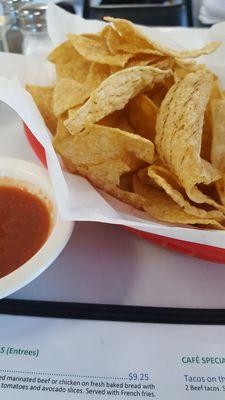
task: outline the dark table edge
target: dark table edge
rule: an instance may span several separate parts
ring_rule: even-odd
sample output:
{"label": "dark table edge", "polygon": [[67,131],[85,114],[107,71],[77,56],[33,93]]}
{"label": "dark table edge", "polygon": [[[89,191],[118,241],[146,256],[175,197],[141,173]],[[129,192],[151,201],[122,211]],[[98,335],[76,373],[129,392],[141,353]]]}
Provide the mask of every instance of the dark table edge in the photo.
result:
{"label": "dark table edge", "polygon": [[4,299],[0,301],[0,314],[45,317],[79,319],[92,320],[119,321],[131,322],[152,323],[177,324],[212,325],[225,325],[225,310],[221,309],[202,309],[180,308],[154,307],[119,305],[97,304],[44,301]]}

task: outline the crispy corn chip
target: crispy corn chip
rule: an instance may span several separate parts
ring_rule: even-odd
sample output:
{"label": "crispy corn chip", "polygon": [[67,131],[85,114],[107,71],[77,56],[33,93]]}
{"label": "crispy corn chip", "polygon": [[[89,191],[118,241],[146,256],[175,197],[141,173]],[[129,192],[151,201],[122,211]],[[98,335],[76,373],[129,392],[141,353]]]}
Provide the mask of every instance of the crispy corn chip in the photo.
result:
{"label": "crispy corn chip", "polygon": [[134,175],[133,185],[135,193],[141,196],[148,201],[142,206],[146,212],[154,218],[161,221],[172,223],[186,224],[195,225],[204,225],[211,226],[218,229],[224,229],[224,227],[218,222],[212,219],[202,218],[188,214],[177,204],[164,192],[153,187],[142,184],[138,177]]}
{"label": "crispy corn chip", "polygon": [[125,190],[121,190],[118,186],[120,183],[120,177],[127,172],[129,174],[129,167],[120,160],[109,160],[108,162],[104,162],[95,166],[79,166],[75,167],[70,161],[64,158],[64,164],[70,172],[81,175],[85,177],[96,187],[103,190],[108,193],[122,201],[136,208],[141,209],[143,205],[144,201],[142,197],[134,193]]}
{"label": "crispy corn chip", "polygon": [[151,66],[161,69],[169,69],[173,70],[175,63],[174,59],[171,57],[167,57],[165,58],[161,58],[161,60],[156,61],[150,64]]}
{"label": "crispy corn chip", "polygon": [[182,67],[182,68],[187,70],[190,74],[190,72],[194,72],[199,69],[203,69],[206,70],[206,68],[204,64],[197,64],[195,60],[185,59],[183,59],[175,58],[175,65],[178,66]]}
{"label": "crispy corn chip", "polygon": [[80,55],[84,57],[88,60],[94,62],[102,64],[106,64],[114,66],[119,66],[123,67],[127,62],[132,55],[128,53],[123,53],[111,54],[107,46],[106,40],[103,36],[99,36],[100,40],[96,40],[92,38],[88,38],[82,35],[68,35],[69,39],[73,45]]}
{"label": "crispy corn chip", "polygon": [[146,92],[146,93],[148,96],[157,107],[158,109],[161,105],[162,101],[164,98],[169,89],[173,86],[174,82],[174,75],[173,75],[160,82],[156,83],[152,89]]}
{"label": "crispy corn chip", "polygon": [[57,79],[68,78],[74,79],[80,83],[84,83],[86,79],[89,72],[90,67],[90,63],[85,61],[78,57],[75,61],[77,62],[71,61],[65,64],[55,64],[56,70]]}
{"label": "crispy corn chip", "polygon": [[174,61],[173,72],[174,70],[174,78],[175,82],[176,82],[183,79],[186,75],[192,72],[195,72],[200,69],[205,71],[206,73],[206,69],[205,66],[201,64],[197,64],[195,61],[191,61],[183,59],[179,59],[175,58]]}
{"label": "crispy corn chip", "polygon": [[75,63],[71,61],[65,64],[55,64],[57,79],[61,79],[68,78],[73,79],[80,83],[84,83],[86,79],[89,72],[90,67],[90,63],[82,60],[78,58]]}
{"label": "crispy corn chip", "polygon": [[213,83],[213,86],[211,96],[211,100],[216,99],[220,99],[221,101],[224,97],[223,92],[221,91],[218,79],[216,78]]}
{"label": "crispy corn chip", "polygon": [[176,52],[174,55],[177,54],[177,57],[180,58],[196,58],[200,56],[207,55],[213,53],[221,44],[221,42],[216,42],[216,41],[214,42],[210,42],[208,43],[203,47],[199,49]]}
{"label": "crispy corn chip", "polygon": [[[163,62],[163,58],[159,56],[155,55],[143,54],[136,53],[138,54],[133,55],[132,58],[130,58],[126,65],[126,68],[129,68],[135,66],[145,66],[149,65],[154,66],[161,61]],[[166,68],[164,69],[170,69],[170,67]],[[160,68],[160,67],[161,66],[157,67]]]}
{"label": "crispy corn chip", "polygon": [[160,187],[166,192],[169,197],[183,209],[186,213],[202,218],[206,218],[210,219],[211,218],[220,221],[224,220],[224,215],[218,210],[207,211],[203,209],[197,207],[191,204],[189,200],[185,198],[185,194],[182,191],[181,187],[178,186],[176,181],[171,173],[165,167],[161,166],[156,166],[152,165],[147,170],[148,176]]}
{"label": "crispy corn chip", "polygon": [[69,78],[74,79],[81,83],[85,81],[90,67],[90,62],[78,53],[70,42],[71,41],[66,41],[51,52],[48,57],[48,60],[55,64],[57,77],[58,79]]}
{"label": "crispy corn chip", "polygon": [[127,107],[128,109],[129,118],[133,127],[134,127],[136,133],[154,142],[155,135],[155,131],[156,119],[158,111],[158,107],[144,94],[140,94],[130,101]]}
{"label": "crispy corn chip", "polygon": [[70,137],[70,134],[66,128],[65,129],[64,122],[64,118],[62,117],[58,119],[57,123],[57,127],[56,134],[53,140],[53,146],[57,148],[58,145],[60,145],[60,142],[64,141],[65,139]]}
{"label": "crispy corn chip", "polygon": [[120,182],[120,176],[124,173],[130,171],[130,169],[123,161],[119,159],[108,160],[96,165],[82,165],[77,167],[79,172],[84,176],[85,176],[94,184],[98,187],[106,191],[107,192],[111,193],[112,188],[119,186]]}
{"label": "crispy corn chip", "polygon": [[89,99],[81,109],[79,110],[74,118],[65,121],[66,126],[73,135],[81,131],[90,123],[94,123],[98,121],[113,112],[117,110],[123,109],[128,102],[139,93],[148,87],[149,88],[153,87],[157,81],[161,81],[170,74],[170,71],[163,71],[147,66],[145,67],[133,67],[118,72],[108,77],[91,95]]}
{"label": "crispy corn chip", "polygon": [[64,64],[70,61],[73,57],[74,53],[76,53],[74,48],[70,42],[71,41],[65,41],[65,42],[58,46],[48,55],[47,59],[51,62],[55,64]]}
{"label": "crispy corn chip", "polygon": [[124,131],[126,131],[132,133],[137,133],[136,131],[131,124],[127,115],[125,114],[127,113],[122,113],[118,120],[116,127],[121,130]]}
{"label": "crispy corn chip", "polygon": [[44,120],[46,125],[52,134],[55,135],[57,124],[57,120],[54,115],[53,110],[53,88],[51,87],[43,87],[30,85],[26,85],[26,90],[30,93],[34,100]]}
{"label": "crispy corn chip", "polygon": [[85,85],[69,78],[59,80],[55,86],[53,96],[53,110],[56,117],[59,116],[69,109],[83,103],[89,97],[89,93],[87,93],[85,89],[86,89]]}
{"label": "crispy corn chip", "polygon": [[117,128],[128,132],[135,133],[136,133],[135,130],[131,124],[128,117],[127,113],[123,110],[118,110],[120,111],[116,111],[109,115],[103,118],[102,120],[98,121],[98,125],[101,125],[109,127]]}
{"label": "crispy corn chip", "polygon": [[[179,51],[173,50],[167,47],[162,45],[158,42],[152,40],[143,35],[136,27],[136,26],[129,21],[122,19],[117,19],[110,17],[104,17],[105,20],[112,23],[114,28],[121,39],[128,40],[136,49],[140,49],[142,50],[137,52],[143,52],[143,49],[147,49],[157,51],[163,55],[167,55],[172,57],[181,58],[195,58],[204,55],[209,54],[216,50],[219,46],[221,42],[211,42],[207,44],[207,45],[200,49],[193,50]],[[130,47],[129,49],[130,53],[131,51]]]}
{"label": "crispy corn chip", "polygon": [[221,100],[213,100],[212,103],[213,130],[212,146],[211,153],[211,157],[212,165],[216,167],[222,174],[222,178],[216,183],[218,192],[221,200],[225,206],[225,99]]}
{"label": "crispy corn chip", "polygon": [[152,142],[137,135],[123,131],[119,129],[106,127],[99,125],[91,125],[82,132],[73,136],[67,133],[66,128],[61,126],[61,130],[58,131],[53,143],[56,150],[64,157],[71,161],[75,165],[94,165],[102,163],[110,159],[125,158],[127,153],[131,154],[135,157],[148,163],[153,162],[154,156],[154,146]]}
{"label": "crispy corn chip", "polygon": [[113,74],[117,72],[122,70],[123,68],[122,67],[114,66],[110,66],[111,75],[112,74]]}
{"label": "crispy corn chip", "polygon": [[105,25],[103,29],[99,32],[99,35],[105,37],[103,38],[107,38],[108,34],[108,33],[111,29],[111,27],[108,23],[107,25]]}
{"label": "crispy corn chip", "polygon": [[90,67],[89,74],[88,72],[87,78],[85,82],[86,89],[89,93],[89,94],[97,88],[111,73],[110,67],[108,65],[104,65],[95,63],[92,63]]}
{"label": "crispy corn chip", "polygon": [[201,151],[201,158],[202,158],[210,162],[211,160],[212,137],[213,125],[212,120],[213,118],[212,113],[212,109],[211,105],[214,100],[222,100],[223,96],[221,91],[219,85],[218,79],[213,77],[212,75],[213,79],[212,89],[211,92],[210,99],[207,106],[205,113],[204,119],[202,136]]}
{"label": "crispy corn chip", "polygon": [[[53,144],[57,152],[61,155],[66,168],[73,173],[78,173],[86,177],[95,185],[129,204],[140,208],[142,203],[137,203],[141,201],[136,194],[127,193],[119,189],[121,175],[137,168],[136,159],[140,154],[144,159],[153,160],[153,153],[152,149],[153,145],[148,141],[137,136],[116,129],[103,127],[96,125],[86,129],[84,133],[72,137],[63,124],[63,118],[58,121],[57,133],[54,139]],[[91,147],[91,152],[87,150],[87,146]],[[139,161],[139,167],[143,164]]]}
{"label": "crispy corn chip", "polygon": [[79,109],[80,109],[82,105],[78,105],[74,107],[73,108],[68,110],[68,116],[69,118],[73,118],[76,114]]}
{"label": "crispy corn chip", "polygon": [[81,36],[89,39],[92,39],[99,42],[100,43],[102,43],[103,39],[102,38],[104,35],[101,34],[101,30],[100,32],[94,33],[85,33],[77,36]]}
{"label": "crispy corn chip", "polygon": [[176,66],[174,71],[174,75],[175,83],[179,82],[180,80],[184,79],[185,76],[190,73],[190,72],[183,68],[179,66]]}
{"label": "crispy corn chip", "polygon": [[221,100],[213,100],[212,103],[213,128],[213,134],[212,149],[211,156],[212,164],[217,168],[223,173],[225,172],[225,99]]}
{"label": "crispy corn chip", "polygon": [[73,79],[67,78],[59,80],[56,84],[54,89],[53,100],[53,109],[56,116],[60,115],[69,109],[74,107],[85,102],[89,97],[93,90],[95,90],[101,83],[110,73],[109,67],[105,66],[93,63],[92,63],[86,80],[83,84],[78,82]]}
{"label": "crispy corn chip", "polygon": [[107,45],[111,53],[116,54],[120,51],[122,51],[134,54],[139,53],[151,54],[158,55],[163,55],[160,51],[156,50],[155,49],[148,46],[144,45],[141,47],[137,45],[140,43],[133,42],[131,38],[129,36],[121,35],[115,29],[111,28],[111,31],[109,28],[108,33],[106,39]]}
{"label": "crispy corn chip", "polygon": [[149,92],[148,91],[148,96],[150,99],[155,105],[158,109],[159,109],[163,100],[165,96],[168,91],[167,87],[165,85],[161,85],[156,88]]}
{"label": "crispy corn chip", "polygon": [[162,161],[169,166],[171,170],[178,178],[186,191],[189,198],[197,203],[207,203],[219,208],[219,205],[199,190],[197,185],[202,183],[207,185],[219,179],[221,175],[210,163],[200,158],[202,130],[205,110],[210,94],[212,86],[212,82],[210,74],[200,71],[188,75],[181,81],[175,84],[168,92],[161,105],[157,120],[156,129],[157,134],[155,140],[158,153]]}
{"label": "crispy corn chip", "polygon": [[134,172],[132,170],[121,175],[120,178],[119,188],[126,191],[133,192],[133,176]]}
{"label": "crispy corn chip", "polygon": [[210,105],[208,104],[205,112],[203,125],[202,136],[201,145],[201,149],[200,156],[205,160],[211,162],[211,155],[212,135],[212,122]]}
{"label": "crispy corn chip", "polygon": [[[121,116],[122,111],[120,110],[118,111],[116,111],[108,115],[102,119],[98,121],[98,125],[101,125],[109,127],[116,127]],[[75,115],[74,113],[73,115]]]}

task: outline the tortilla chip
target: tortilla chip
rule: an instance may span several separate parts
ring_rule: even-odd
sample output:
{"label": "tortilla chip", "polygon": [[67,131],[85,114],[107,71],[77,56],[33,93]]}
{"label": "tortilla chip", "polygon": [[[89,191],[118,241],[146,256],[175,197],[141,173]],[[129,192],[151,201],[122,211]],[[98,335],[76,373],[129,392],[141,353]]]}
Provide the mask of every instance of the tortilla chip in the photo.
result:
{"label": "tortilla chip", "polygon": [[63,160],[66,167],[71,173],[78,174],[82,176],[87,178],[94,186],[108,193],[118,199],[136,208],[141,209],[144,202],[142,197],[134,193],[124,190],[119,187],[120,183],[120,177],[125,174],[130,172],[129,171],[125,172],[123,171],[129,169],[126,165],[119,160],[110,160],[101,164],[94,166],[78,166],[76,167],[70,163],[70,161],[64,158]]}
{"label": "tortilla chip", "polygon": [[168,91],[167,87],[164,85],[162,85],[157,88],[159,89],[154,90],[154,89],[148,93],[147,93],[149,98],[150,98],[153,103],[159,109],[163,100],[165,96]]}
{"label": "tortilla chip", "polygon": [[211,153],[211,157],[212,165],[218,169],[222,174],[222,178],[216,183],[218,192],[221,200],[225,206],[225,99],[221,100],[213,100],[212,103],[213,130],[212,146]]}
{"label": "tortilla chip", "polygon": [[53,110],[56,117],[59,116],[69,109],[83,103],[89,97],[89,93],[87,93],[85,89],[86,89],[85,85],[78,82],[69,78],[65,78],[67,79],[62,79],[57,82],[54,89],[53,98]]}
{"label": "tortilla chip", "polygon": [[76,53],[74,48],[70,42],[69,40],[66,41],[58,46],[49,54],[47,58],[48,60],[49,61],[55,64],[64,64],[72,60],[74,54]]}
{"label": "tortilla chip", "polygon": [[195,73],[190,73],[181,81],[175,84],[167,93],[161,105],[156,124],[156,136],[155,140],[157,149],[159,156],[164,163],[168,165],[170,169],[177,177],[186,191],[189,198],[197,203],[206,203],[219,208],[220,206],[199,190],[197,185],[202,183],[207,185],[219,179],[222,174],[208,162],[200,158],[202,130],[205,110],[210,96],[212,85],[211,75],[200,70]]}
{"label": "tortilla chip", "polygon": [[160,221],[172,223],[186,224],[195,225],[205,225],[213,227],[217,229],[224,229],[224,227],[218,222],[212,219],[202,218],[188,214],[177,204],[164,192],[153,187],[142,184],[136,175],[134,175],[133,185],[135,193],[141,196],[146,199],[146,203],[143,205],[143,209],[152,217]]}
{"label": "tortilla chip", "polygon": [[26,90],[30,93],[40,112],[45,122],[45,123],[52,135],[55,135],[57,124],[57,120],[53,112],[53,87],[43,87],[30,85],[26,85]]}
{"label": "tortilla chip", "polygon": [[130,121],[135,130],[135,132],[141,136],[146,138],[154,142],[155,135],[155,131],[156,119],[158,111],[158,107],[149,99],[147,95],[141,94],[130,101],[127,107]]}
{"label": "tortilla chip", "polygon": [[216,99],[220,99],[221,101],[224,97],[223,92],[221,91],[218,79],[216,78],[213,83],[212,91],[211,96],[211,100]]}
{"label": "tortilla chip", "polygon": [[109,127],[117,128],[127,132],[136,133],[134,128],[133,127],[130,122],[127,114],[125,110],[118,110],[120,111],[116,111],[103,118],[102,120],[98,121],[98,125],[101,125]]}
{"label": "tortilla chip", "polygon": [[223,96],[219,86],[218,78],[217,80],[212,73],[212,78],[213,80],[211,93],[209,101],[205,112],[204,119],[202,137],[201,149],[201,153],[200,153],[202,158],[210,162],[211,160],[212,135],[213,128],[212,123],[212,106],[211,108],[212,101],[217,100],[222,100]]}
{"label": "tortilla chip", "polygon": [[122,70],[123,68],[122,67],[114,66],[110,66],[110,70],[111,74],[113,74]]}
{"label": "tortilla chip", "polygon": [[57,149],[58,145],[60,149],[60,143],[71,136],[68,130],[65,128],[64,123],[64,118],[59,118],[57,122],[57,127],[56,134],[53,140],[53,145],[57,151]]}
{"label": "tortilla chip", "polygon": [[92,38],[88,38],[83,35],[68,35],[69,39],[78,53],[89,61],[98,63],[102,64],[106,64],[114,66],[124,66],[132,55],[128,53],[122,53],[113,55],[109,50],[107,46],[106,40],[103,36],[99,36],[100,40],[96,40]]}
{"label": "tortilla chip", "polygon": [[162,101],[164,98],[169,89],[173,86],[174,82],[174,73],[173,75],[165,79],[161,82],[157,82],[151,90],[147,91],[146,92],[146,93],[148,96],[157,107],[158,109],[161,105]]}
{"label": "tortilla chip", "polygon": [[[143,35],[136,27],[136,26],[129,21],[123,19],[108,17],[104,17],[105,20],[112,23],[114,28],[117,33],[117,37],[119,37],[119,40],[127,40],[131,45],[133,47],[140,50],[136,52],[147,52],[147,50],[151,51],[156,51],[160,54],[178,58],[195,58],[204,55],[209,54],[216,50],[219,46],[221,42],[211,42],[207,44],[207,45],[200,49],[193,50],[179,51],[173,50],[165,46],[158,42],[152,40]],[[131,48],[129,46],[129,52],[131,52]]]}
{"label": "tortilla chip", "polygon": [[[141,54],[138,53],[134,55],[130,58],[126,65],[126,68],[129,68],[135,66],[145,66],[149,65],[154,66],[156,67],[156,64],[163,60],[163,58],[159,56],[146,54],[141,53]],[[168,68],[170,67],[166,68],[164,69],[170,69]],[[160,67],[160,66],[158,67],[159,69]]]}
{"label": "tortilla chip", "polygon": [[91,125],[82,132],[73,136],[66,133],[68,132],[66,128],[61,126],[61,130],[58,131],[53,143],[55,148],[59,153],[61,155],[71,161],[75,166],[80,165],[96,165],[110,160],[111,159],[118,159],[125,160],[126,155],[128,154],[147,163],[153,162],[154,156],[154,146],[152,142],[137,135],[123,131],[119,129],[106,127],[99,125]]}
{"label": "tortilla chip", "polygon": [[107,38],[109,30],[111,30],[111,26],[108,24],[104,26],[103,29],[99,32],[98,33],[99,35],[105,37],[103,38]]}
{"label": "tortilla chip", "polygon": [[201,145],[201,149],[200,156],[205,160],[211,162],[211,155],[212,135],[212,122],[210,104],[208,104],[205,112],[203,125],[202,136]]}
{"label": "tortilla chip", "polygon": [[182,51],[178,52],[177,53],[177,57],[180,58],[196,58],[200,56],[207,55],[213,53],[221,44],[221,42],[214,41],[216,42],[210,42],[206,44],[206,45],[199,49]]}
{"label": "tortilla chip", "polygon": [[57,78],[58,80],[61,79],[68,78],[73,79],[80,83],[84,83],[86,79],[89,72],[90,67],[90,63],[88,62],[83,62],[83,60],[78,58],[76,62],[71,61],[65,64],[57,64],[55,65]]}
{"label": "tortilla chip", "polygon": [[106,191],[107,192],[111,193],[112,188],[119,186],[120,182],[120,176],[124,173],[130,171],[130,168],[120,159],[112,159],[114,160],[109,159],[109,160],[96,165],[86,165],[78,166],[78,170],[85,176],[93,183],[98,187]]}
{"label": "tortilla chip", "polygon": [[74,79],[78,82],[80,83],[84,83],[86,79],[89,72],[90,67],[90,63],[82,60],[82,59],[77,58],[76,63],[73,62],[75,61],[72,61],[66,64],[56,64],[56,71],[57,77],[58,79],[63,78],[69,78]]}
{"label": "tortilla chip", "polygon": [[117,110],[123,109],[128,102],[139,93],[148,87],[149,88],[153,87],[156,82],[161,81],[170,74],[170,71],[163,71],[147,66],[145,67],[133,67],[118,72],[110,76],[102,82],[102,83],[91,95],[89,99],[84,106],[80,108],[74,118],[70,118],[65,122],[66,126],[73,135],[83,130],[88,125],[96,122],[108,115]]}
{"label": "tortilla chip", "polygon": [[164,190],[169,197],[183,209],[186,213],[202,218],[206,218],[210,219],[211,218],[220,221],[224,220],[224,216],[221,212],[217,210],[207,211],[203,209],[197,207],[190,203],[190,201],[186,198],[185,193],[182,193],[182,189],[179,186],[171,173],[165,167],[161,166],[156,166],[152,165],[147,169],[147,173],[150,179],[154,181],[158,186]]}
{"label": "tortilla chip", "polygon": [[138,133],[134,128],[130,122],[128,117],[125,112],[123,112],[118,119],[116,126],[114,124],[114,128],[115,127],[123,131],[124,131],[137,134]]}
{"label": "tortilla chip", "polygon": [[181,80],[185,78],[186,75],[190,73],[190,72],[183,68],[179,66],[176,66],[174,71],[174,75],[175,83],[176,83]]}
{"label": "tortilla chip", "polygon": [[133,192],[133,176],[134,172],[132,171],[130,171],[125,173],[120,176],[119,188],[122,190],[130,192]]}
{"label": "tortilla chip", "polygon": [[109,127],[117,127],[118,122],[121,117],[123,110],[119,110],[110,114],[98,121],[98,125],[101,125]]}
{"label": "tortilla chip", "polygon": [[117,129],[104,127],[96,125],[90,127],[83,133],[72,137],[63,124],[63,119],[58,120],[57,134],[54,139],[53,144],[56,151],[60,154],[67,169],[73,173],[78,173],[88,178],[93,184],[122,200],[140,209],[142,203],[138,203],[138,196],[123,191],[119,189],[121,182],[120,177],[126,173],[144,164],[138,159],[139,155],[146,160],[152,160],[154,149],[152,143],[139,137]]}
{"label": "tortilla chip", "polygon": [[90,66],[90,62],[78,53],[70,42],[71,41],[66,41],[51,52],[48,57],[48,60],[55,64],[57,79],[69,78],[74,79],[82,84],[86,80],[89,70]]}
{"label": "tortilla chip", "polygon": [[169,69],[173,70],[175,63],[174,59],[171,57],[167,57],[165,58],[161,58],[161,60],[156,61],[150,64],[151,66],[161,69]]}
{"label": "tortilla chip", "polygon": [[110,73],[110,71],[107,66],[102,66],[98,64],[92,63],[89,70],[86,80],[83,84],[78,82],[73,79],[69,78],[60,79],[56,84],[54,89],[53,100],[53,109],[56,116],[60,115],[69,109],[74,107],[85,102],[89,97],[93,90],[95,90],[101,83]]}
{"label": "tortilla chip", "polygon": [[90,96],[91,92],[95,90],[111,73],[110,67],[107,65],[92,63],[90,67],[89,72],[87,76],[87,78],[85,82],[86,89],[89,93]]}
{"label": "tortilla chip", "polygon": [[[124,35],[122,35],[115,30],[116,29],[111,28],[111,31],[109,28],[106,40],[107,44],[108,47],[111,53],[116,54],[121,51],[134,54],[139,53],[151,54],[158,55],[162,55],[162,53],[150,47],[146,47],[145,45],[141,46],[137,46],[140,44],[132,40],[134,38]],[[104,19],[108,20],[112,20],[112,18],[107,17]]]}
{"label": "tortilla chip", "polygon": [[68,116],[69,118],[73,118],[76,114],[79,109],[80,109],[82,105],[78,105],[68,110]]}

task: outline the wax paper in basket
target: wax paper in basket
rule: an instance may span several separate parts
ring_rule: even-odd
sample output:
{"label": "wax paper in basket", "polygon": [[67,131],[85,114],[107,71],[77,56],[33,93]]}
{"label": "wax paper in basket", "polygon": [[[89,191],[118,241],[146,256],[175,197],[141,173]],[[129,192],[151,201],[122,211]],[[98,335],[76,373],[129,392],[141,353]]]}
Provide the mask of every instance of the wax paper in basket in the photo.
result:
{"label": "wax paper in basket", "polygon": [[[51,143],[51,138],[38,110],[31,97],[23,88],[25,83],[41,85],[51,85],[55,79],[53,66],[41,57],[16,55],[0,53],[0,99],[16,111],[27,125],[45,149],[46,153],[48,168],[60,212],[63,218],[76,221],[98,221],[128,226],[144,231],[178,239],[225,248],[225,232],[219,231],[200,230],[200,229],[159,223],[151,220],[146,213],[140,212],[102,192],[97,190],[84,178],[63,171]],[[205,62],[208,66],[218,74],[223,88],[225,87],[225,48],[224,23],[218,25],[200,35],[197,30],[191,31],[185,28],[179,28],[179,36],[175,30],[168,29],[165,34],[163,30],[143,27],[144,33],[176,49],[201,47],[206,42],[210,40],[220,40],[224,42],[221,47],[212,55],[201,57],[201,61]],[[87,21],[78,16],[69,14],[50,2],[47,17],[49,34],[54,46],[64,41],[68,32],[73,33],[96,32],[102,28],[104,22],[92,20]]]}

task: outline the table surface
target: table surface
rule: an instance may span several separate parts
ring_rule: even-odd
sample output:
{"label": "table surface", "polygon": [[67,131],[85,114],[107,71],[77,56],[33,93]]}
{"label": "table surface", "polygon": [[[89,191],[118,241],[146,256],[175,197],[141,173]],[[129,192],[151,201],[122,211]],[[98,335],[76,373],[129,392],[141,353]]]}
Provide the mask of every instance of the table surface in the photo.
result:
{"label": "table surface", "polygon": [[[106,224],[86,223],[76,223],[71,239],[64,250],[55,262],[48,269],[32,282],[22,289],[10,296],[11,298],[22,299],[63,301],[152,306],[181,307],[225,308],[225,266],[207,262],[173,252],[150,243],[118,227]],[[1,124],[0,135],[1,141],[0,156],[17,157],[39,163],[25,137],[22,123],[17,115],[4,104],[0,102],[0,118]]]}

